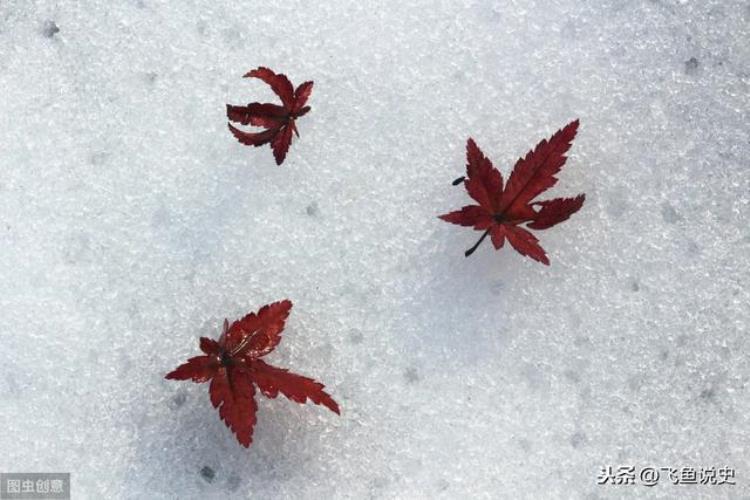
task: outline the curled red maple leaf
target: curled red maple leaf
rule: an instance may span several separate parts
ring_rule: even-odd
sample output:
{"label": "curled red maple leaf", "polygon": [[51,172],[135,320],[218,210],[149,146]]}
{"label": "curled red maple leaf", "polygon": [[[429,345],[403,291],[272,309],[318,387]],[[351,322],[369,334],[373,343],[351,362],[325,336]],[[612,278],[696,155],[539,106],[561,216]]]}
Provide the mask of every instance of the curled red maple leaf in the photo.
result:
{"label": "curled red maple leaf", "polygon": [[[463,226],[469,226],[484,232],[475,245],[464,253],[467,257],[473,253],[489,234],[495,249],[500,249],[504,244],[506,238],[518,252],[549,266],[549,261],[544,250],[537,239],[528,229],[540,230],[549,228],[566,220],[581,208],[585,199],[585,194],[572,198],[559,198],[547,201],[533,202],[535,198],[557,183],[557,175],[567,159],[565,155],[576,135],[579,121],[575,120],[556,132],[549,140],[543,140],[523,158],[519,158],[505,186],[502,175],[484,155],[471,137],[467,143],[467,174],[452,183],[457,185],[463,182],[468,194],[479,204],[465,206],[460,210],[439,216],[444,221]],[[526,223],[526,228],[520,226]]]}
{"label": "curled red maple leaf", "polygon": [[257,409],[255,398],[256,385],[265,396],[273,399],[280,393],[295,402],[305,403],[308,399],[314,403],[325,406],[340,415],[339,405],[324,390],[324,385],[309,378],[291,373],[284,369],[273,367],[260,359],[274,350],[281,340],[281,333],[292,306],[291,301],[285,300],[264,306],[257,313],[252,313],[230,324],[225,319],[223,332],[217,341],[204,337],[200,338],[200,348],[205,355],[193,357],[166,375],[165,379],[190,380],[200,383],[210,381],[209,389],[210,399],[214,407],[218,409],[220,417],[235,434],[240,444],[247,447],[251,444]]}
{"label": "curled red maple leaf", "polygon": [[266,130],[253,133],[240,130],[229,123],[229,129],[238,141],[243,144],[257,147],[270,143],[277,165],[281,165],[285,158],[292,141],[292,133],[300,137],[294,121],[309,112],[311,108],[306,105],[312,91],[313,81],[308,81],[301,84],[295,90],[285,74],[277,74],[265,67],[260,67],[247,73],[242,77],[251,78],[257,78],[268,84],[281,101],[281,106],[274,104],[253,102],[245,106],[227,105],[227,116],[230,121],[243,124],[261,127]]}

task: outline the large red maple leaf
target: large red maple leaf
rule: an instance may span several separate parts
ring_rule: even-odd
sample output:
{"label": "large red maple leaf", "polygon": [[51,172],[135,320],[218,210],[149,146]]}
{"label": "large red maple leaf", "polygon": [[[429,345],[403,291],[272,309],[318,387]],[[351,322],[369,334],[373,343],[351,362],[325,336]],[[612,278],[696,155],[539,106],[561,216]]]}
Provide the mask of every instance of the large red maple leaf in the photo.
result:
{"label": "large red maple leaf", "polygon": [[200,383],[210,381],[209,392],[212,405],[218,409],[220,417],[235,434],[241,445],[248,447],[251,443],[256,417],[255,386],[268,398],[274,398],[280,393],[297,403],[305,403],[308,399],[314,403],[325,406],[340,415],[339,405],[324,390],[324,385],[311,379],[268,364],[261,358],[273,351],[281,340],[281,333],[292,306],[291,300],[284,300],[264,306],[257,313],[251,313],[230,325],[225,319],[223,331],[218,341],[204,337],[200,337],[200,349],[206,354],[191,358],[185,363],[166,375],[165,379],[190,380]]}
{"label": "large red maple leaf", "polygon": [[[537,238],[528,229],[543,230],[565,221],[583,206],[585,194],[572,198],[558,198],[546,201],[532,201],[539,195],[557,183],[556,177],[567,159],[565,155],[575,137],[579,123],[576,119],[557,132],[548,140],[543,140],[523,158],[519,158],[505,186],[502,175],[484,155],[471,137],[467,143],[467,175],[454,181],[455,186],[463,181],[468,194],[479,204],[465,206],[460,210],[439,216],[444,221],[463,226],[472,226],[483,233],[475,245],[464,253],[468,258],[489,234],[496,250],[502,248],[506,238],[518,252],[549,266],[549,261]],[[526,223],[526,228],[520,226]]]}
{"label": "large red maple leaf", "polygon": [[312,90],[313,82],[309,81],[300,84],[295,90],[285,74],[277,74],[265,67],[259,67],[242,76],[257,78],[268,84],[276,95],[281,99],[282,105],[253,102],[245,106],[227,105],[227,116],[230,121],[265,128],[260,132],[245,132],[228,123],[230,130],[237,140],[243,144],[258,147],[270,143],[277,165],[281,165],[291,144],[293,133],[300,137],[295,123],[296,119],[308,113],[311,108],[306,105]]}

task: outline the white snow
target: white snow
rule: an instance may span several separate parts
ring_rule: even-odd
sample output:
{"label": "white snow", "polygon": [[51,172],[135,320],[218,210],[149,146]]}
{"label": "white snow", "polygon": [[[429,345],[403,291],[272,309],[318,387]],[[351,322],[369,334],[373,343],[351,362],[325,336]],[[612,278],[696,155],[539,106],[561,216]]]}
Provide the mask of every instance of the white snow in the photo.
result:
{"label": "white snow", "polygon": [[[73,498],[593,498],[621,496],[664,498],[739,498],[750,495],[750,288],[750,96],[750,7],[746,1],[699,0],[315,2],[10,0],[0,3],[0,131],[0,472],[72,472]],[[441,222],[435,216],[466,204],[467,195],[449,183],[463,172],[465,141],[470,135],[506,174],[518,156],[577,116],[582,125],[553,196],[587,194],[586,205],[566,223],[539,234],[552,266],[548,267],[486,243],[468,260],[462,255],[480,233]],[[164,374],[197,352],[199,335],[217,336],[222,322],[288,296],[295,304],[282,344],[268,361],[323,381],[342,407],[341,418],[318,406],[262,398],[251,449],[241,448],[209,403],[206,386],[163,380]],[[227,132],[224,104],[274,99],[267,86],[240,76],[261,64],[287,74],[295,84],[313,79],[312,111],[298,122],[301,135],[280,168],[268,148],[244,148]],[[596,485],[597,473],[603,465],[734,467],[736,486],[673,486],[664,476],[656,487]]]}

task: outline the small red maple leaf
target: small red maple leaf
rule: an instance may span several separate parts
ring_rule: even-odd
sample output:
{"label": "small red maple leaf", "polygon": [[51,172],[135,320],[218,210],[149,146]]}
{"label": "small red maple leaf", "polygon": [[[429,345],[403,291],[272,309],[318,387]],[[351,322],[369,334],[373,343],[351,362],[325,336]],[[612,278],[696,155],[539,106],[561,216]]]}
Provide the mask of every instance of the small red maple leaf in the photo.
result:
{"label": "small red maple leaf", "polygon": [[285,74],[277,74],[265,67],[259,67],[242,76],[246,78],[252,77],[257,78],[268,84],[276,95],[281,99],[282,105],[253,102],[246,106],[239,106],[227,105],[227,116],[230,121],[243,124],[264,127],[263,131],[254,133],[242,131],[229,123],[229,129],[238,141],[243,144],[258,147],[270,143],[277,165],[282,164],[292,141],[292,133],[300,137],[294,121],[309,112],[311,108],[306,103],[311,93],[313,85],[313,81],[308,81],[301,84],[295,90]]}
{"label": "small red maple leaf", "polygon": [[220,417],[235,434],[241,445],[250,447],[256,417],[255,386],[268,398],[275,398],[279,393],[296,402],[304,404],[308,399],[314,403],[325,406],[340,415],[338,404],[324,390],[324,385],[309,378],[267,364],[261,358],[274,350],[281,340],[281,333],[292,306],[291,300],[284,300],[263,306],[257,313],[252,313],[230,324],[225,319],[223,331],[218,341],[204,337],[200,337],[200,349],[206,354],[191,358],[185,363],[166,375],[165,379],[190,380],[200,383],[210,381],[209,392],[212,405],[218,409]]}
{"label": "small red maple leaf", "polygon": [[[460,210],[439,216],[443,220],[457,225],[470,226],[484,233],[474,246],[464,253],[468,258],[489,234],[495,249],[500,249],[504,244],[506,238],[518,252],[549,266],[549,261],[544,250],[535,236],[526,229],[546,229],[566,220],[581,208],[585,199],[585,194],[572,198],[559,198],[547,201],[533,202],[535,198],[557,183],[556,176],[567,159],[565,154],[569,149],[577,131],[579,121],[575,120],[556,132],[549,141],[543,140],[523,158],[519,158],[505,186],[501,174],[484,155],[473,140],[469,138],[467,144],[467,175],[456,180],[453,184],[458,185],[463,181],[468,194],[479,204],[465,206]],[[525,229],[520,224],[527,224]]]}

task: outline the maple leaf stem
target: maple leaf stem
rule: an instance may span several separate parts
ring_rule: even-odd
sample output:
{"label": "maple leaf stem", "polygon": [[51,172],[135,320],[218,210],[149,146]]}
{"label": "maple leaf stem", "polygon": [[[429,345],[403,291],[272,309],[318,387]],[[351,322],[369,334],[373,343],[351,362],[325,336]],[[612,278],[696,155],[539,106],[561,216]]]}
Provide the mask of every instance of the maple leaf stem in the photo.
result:
{"label": "maple leaf stem", "polygon": [[457,186],[462,183],[465,179],[465,176],[461,176],[453,181],[452,184],[453,186]]}
{"label": "maple leaf stem", "polygon": [[465,256],[468,257],[474,252],[489,234],[490,232],[488,229],[473,246],[465,252]]}

